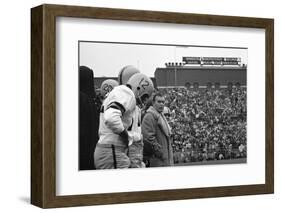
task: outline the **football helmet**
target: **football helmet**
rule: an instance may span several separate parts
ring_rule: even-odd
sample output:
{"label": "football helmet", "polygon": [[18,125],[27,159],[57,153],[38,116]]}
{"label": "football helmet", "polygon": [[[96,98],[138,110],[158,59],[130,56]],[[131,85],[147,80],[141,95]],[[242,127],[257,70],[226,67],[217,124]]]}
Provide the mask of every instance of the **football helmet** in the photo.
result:
{"label": "football helmet", "polygon": [[108,79],[104,81],[103,81],[102,85],[101,83],[100,93],[104,98],[106,95],[107,94],[111,91],[113,90],[113,88],[119,85],[117,81],[112,79]]}
{"label": "football helmet", "polygon": [[149,98],[153,92],[154,90],[153,82],[152,81],[149,77],[144,74],[140,73],[136,73],[138,74],[135,74],[128,80],[127,85],[129,85],[134,93],[137,100],[138,99],[143,100],[144,97]]}
{"label": "football helmet", "polygon": [[130,65],[123,67],[120,71],[118,75],[118,81],[120,85],[126,85],[126,84],[130,78],[131,77],[135,74],[141,72],[138,69],[131,65]]}

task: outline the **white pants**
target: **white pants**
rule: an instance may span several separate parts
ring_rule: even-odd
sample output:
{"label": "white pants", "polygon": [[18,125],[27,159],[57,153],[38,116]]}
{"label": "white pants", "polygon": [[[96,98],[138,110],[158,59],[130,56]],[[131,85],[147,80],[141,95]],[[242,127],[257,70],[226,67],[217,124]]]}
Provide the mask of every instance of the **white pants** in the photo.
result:
{"label": "white pants", "polygon": [[[99,147],[97,144],[94,155],[94,160],[96,169],[115,169],[115,165],[116,163],[116,168],[129,168],[130,166],[130,160],[126,153],[127,152],[125,148],[115,146],[114,149],[114,150],[110,147]],[[115,154],[115,158],[114,160],[114,156]]]}

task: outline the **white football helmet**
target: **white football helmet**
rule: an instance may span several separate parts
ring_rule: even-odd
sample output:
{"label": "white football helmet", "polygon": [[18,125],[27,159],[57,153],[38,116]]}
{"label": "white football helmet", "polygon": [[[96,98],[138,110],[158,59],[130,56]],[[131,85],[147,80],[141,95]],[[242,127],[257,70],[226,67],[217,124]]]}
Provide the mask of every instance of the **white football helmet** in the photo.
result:
{"label": "white football helmet", "polygon": [[129,65],[124,67],[120,70],[120,71],[118,75],[118,81],[120,85],[126,85],[128,81],[134,74],[139,73],[141,72],[138,69],[131,65]]}
{"label": "white football helmet", "polygon": [[153,82],[152,81],[149,77],[144,74],[140,73],[136,73],[138,74],[135,74],[128,80],[127,85],[129,85],[134,93],[136,97],[136,99],[140,99],[141,100],[146,97],[149,98],[152,94],[154,90]]}
{"label": "white football helmet", "polygon": [[112,79],[108,79],[104,81],[103,81],[102,85],[101,83],[100,94],[104,97],[105,97],[107,93],[108,93],[113,90],[113,88],[119,85],[117,81]]}

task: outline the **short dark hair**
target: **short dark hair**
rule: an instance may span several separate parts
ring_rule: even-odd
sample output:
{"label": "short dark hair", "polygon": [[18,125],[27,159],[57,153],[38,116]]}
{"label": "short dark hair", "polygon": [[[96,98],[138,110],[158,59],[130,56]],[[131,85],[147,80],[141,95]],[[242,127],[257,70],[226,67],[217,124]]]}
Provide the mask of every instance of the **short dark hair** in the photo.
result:
{"label": "short dark hair", "polygon": [[162,93],[158,92],[154,94],[153,95],[152,101],[154,104],[156,97],[164,97]]}

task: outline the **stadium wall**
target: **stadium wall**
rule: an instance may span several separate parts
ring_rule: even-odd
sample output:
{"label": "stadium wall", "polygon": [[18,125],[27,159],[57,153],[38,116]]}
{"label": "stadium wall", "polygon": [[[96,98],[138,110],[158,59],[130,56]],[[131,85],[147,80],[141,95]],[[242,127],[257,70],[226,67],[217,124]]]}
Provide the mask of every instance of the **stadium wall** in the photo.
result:
{"label": "stadium wall", "polygon": [[230,83],[235,84],[239,83],[242,86],[246,86],[247,78],[247,68],[245,67],[187,67],[169,67],[165,68],[157,68],[154,74],[158,87],[173,86],[185,86],[187,82],[192,85],[197,82],[201,86],[205,86],[209,83],[215,84],[218,83],[222,86],[226,86]]}

